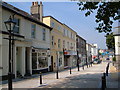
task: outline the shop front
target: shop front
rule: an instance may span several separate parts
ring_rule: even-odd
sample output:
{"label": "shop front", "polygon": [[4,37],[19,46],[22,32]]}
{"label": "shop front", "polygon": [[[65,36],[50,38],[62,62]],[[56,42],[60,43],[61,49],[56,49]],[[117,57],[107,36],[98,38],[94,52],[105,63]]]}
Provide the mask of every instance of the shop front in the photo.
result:
{"label": "shop front", "polygon": [[77,65],[77,52],[76,51],[66,50],[64,52],[64,69],[71,67],[73,67]]}
{"label": "shop front", "polygon": [[51,64],[50,58],[50,54],[48,49],[39,48],[36,48],[32,49],[32,67],[33,75],[35,73],[44,72],[48,72],[50,68],[50,62]]}

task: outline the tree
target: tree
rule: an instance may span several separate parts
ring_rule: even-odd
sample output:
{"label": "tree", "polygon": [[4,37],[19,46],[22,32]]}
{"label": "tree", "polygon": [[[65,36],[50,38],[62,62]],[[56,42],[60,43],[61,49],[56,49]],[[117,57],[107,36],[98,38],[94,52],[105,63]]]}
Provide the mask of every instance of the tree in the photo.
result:
{"label": "tree", "polygon": [[106,46],[107,46],[109,50],[115,50],[115,42],[114,38],[113,33],[108,34],[107,32],[106,39]]}
{"label": "tree", "polygon": [[97,12],[95,16],[96,18],[95,22],[99,24],[98,25],[96,28],[96,31],[97,29],[100,33],[103,32],[107,33],[112,31],[112,26],[113,22],[120,19],[120,14],[118,14],[118,12],[120,9],[120,1],[118,2],[79,2],[78,4],[79,6],[79,10],[84,11],[86,11],[85,16],[88,16],[96,10]]}

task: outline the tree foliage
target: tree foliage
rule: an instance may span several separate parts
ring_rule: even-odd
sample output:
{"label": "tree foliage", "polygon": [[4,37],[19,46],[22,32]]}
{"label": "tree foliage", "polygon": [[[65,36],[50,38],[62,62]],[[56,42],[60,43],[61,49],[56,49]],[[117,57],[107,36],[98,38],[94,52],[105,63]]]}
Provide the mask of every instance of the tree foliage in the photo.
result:
{"label": "tree foliage", "polygon": [[80,2],[78,3],[79,7],[79,10],[84,11],[86,11],[85,16],[88,16],[96,10],[97,12],[95,16],[96,18],[95,22],[99,24],[98,25],[96,28],[96,31],[97,29],[100,33],[103,32],[107,33],[112,31],[112,26],[113,22],[120,19],[120,14],[118,14],[118,10],[120,10],[120,1],[118,2]]}
{"label": "tree foliage", "polygon": [[106,39],[106,44],[109,50],[115,50],[115,42],[114,38],[113,33],[108,34],[107,32]]}

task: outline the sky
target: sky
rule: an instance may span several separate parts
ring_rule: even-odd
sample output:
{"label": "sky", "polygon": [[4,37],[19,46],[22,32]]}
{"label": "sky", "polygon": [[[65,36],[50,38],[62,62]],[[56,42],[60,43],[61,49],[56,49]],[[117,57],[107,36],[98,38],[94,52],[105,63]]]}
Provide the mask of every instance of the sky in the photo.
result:
{"label": "sky", "polygon": [[[43,2],[43,8],[44,16],[48,16],[48,15],[52,16],[61,22],[67,25],[75,31],[77,32],[77,34],[84,38],[87,42],[88,43],[92,44],[94,43],[98,44],[98,47],[104,49],[106,48],[105,33],[97,33],[99,32],[95,30],[95,27],[97,27],[97,24],[95,22],[95,13],[94,13],[87,17],[84,16],[85,12],[83,12],[79,10],[79,5],[78,7],[77,2]],[[32,4],[31,2],[9,2],[9,4],[13,4],[12,5],[29,13],[30,13],[30,8]]]}

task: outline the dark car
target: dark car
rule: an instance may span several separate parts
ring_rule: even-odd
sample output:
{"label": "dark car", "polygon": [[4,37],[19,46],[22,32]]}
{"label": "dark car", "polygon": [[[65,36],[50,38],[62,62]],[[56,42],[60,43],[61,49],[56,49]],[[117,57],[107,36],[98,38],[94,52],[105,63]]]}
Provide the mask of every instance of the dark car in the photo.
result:
{"label": "dark car", "polygon": [[99,59],[94,59],[93,64],[97,64],[101,63],[101,60]]}
{"label": "dark car", "polygon": [[106,60],[111,60],[108,58],[106,58]]}

